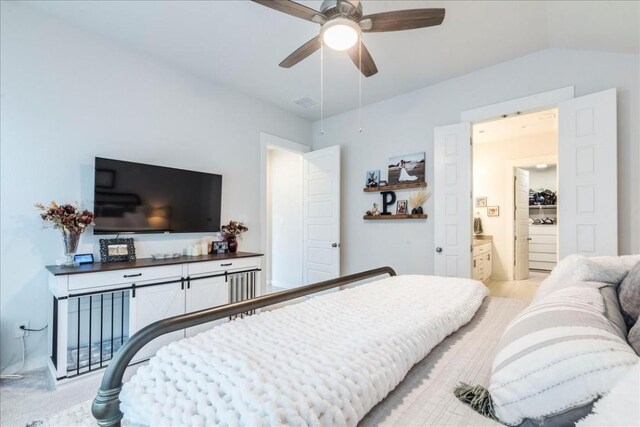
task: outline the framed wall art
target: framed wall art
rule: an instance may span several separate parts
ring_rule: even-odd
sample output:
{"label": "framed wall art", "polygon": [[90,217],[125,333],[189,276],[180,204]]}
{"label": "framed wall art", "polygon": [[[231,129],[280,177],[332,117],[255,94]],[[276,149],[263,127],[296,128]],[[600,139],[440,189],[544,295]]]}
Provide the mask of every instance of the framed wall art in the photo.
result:
{"label": "framed wall art", "polygon": [[391,185],[405,184],[413,182],[425,182],[425,153],[421,152],[392,157],[389,159],[388,166],[388,184]]}
{"label": "framed wall art", "polygon": [[495,217],[499,216],[499,206],[488,206],[487,209],[487,216],[491,217]]}

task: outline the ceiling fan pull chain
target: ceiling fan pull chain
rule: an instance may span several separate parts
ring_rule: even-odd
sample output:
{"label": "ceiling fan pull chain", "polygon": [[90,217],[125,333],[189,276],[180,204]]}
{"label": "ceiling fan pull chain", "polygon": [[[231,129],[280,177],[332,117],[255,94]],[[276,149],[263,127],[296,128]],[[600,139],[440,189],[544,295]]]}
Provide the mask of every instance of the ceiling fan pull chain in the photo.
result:
{"label": "ceiling fan pull chain", "polygon": [[324,133],[324,42],[321,38],[320,55],[320,92],[321,90],[320,99],[320,104],[321,126],[321,135],[325,134]]}
{"label": "ceiling fan pull chain", "polygon": [[362,39],[360,36],[359,43],[359,64],[358,68],[359,88],[359,129],[359,133],[362,133],[362,71],[361,73],[362,67]]}

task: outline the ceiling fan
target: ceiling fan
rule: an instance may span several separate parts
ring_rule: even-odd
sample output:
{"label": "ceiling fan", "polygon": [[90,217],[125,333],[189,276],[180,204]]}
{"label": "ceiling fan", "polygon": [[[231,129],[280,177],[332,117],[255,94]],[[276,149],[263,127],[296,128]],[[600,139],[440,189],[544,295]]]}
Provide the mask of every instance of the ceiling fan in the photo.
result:
{"label": "ceiling fan", "polygon": [[445,9],[420,9],[402,10],[365,15],[360,0],[324,0],[319,11],[290,0],[251,0],[257,3],[290,15],[313,22],[321,26],[320,34],[307,42],[282,61],[279,65],[284,68],[290,68],[320,49],[323,42],[332,49],[346,52],[365,77],[370,77],[378,72],[375,62],[366,47],[362,43],[360,52],[358,45],[363,32],[385,32],[407,30],[440,25],[445,17]]}

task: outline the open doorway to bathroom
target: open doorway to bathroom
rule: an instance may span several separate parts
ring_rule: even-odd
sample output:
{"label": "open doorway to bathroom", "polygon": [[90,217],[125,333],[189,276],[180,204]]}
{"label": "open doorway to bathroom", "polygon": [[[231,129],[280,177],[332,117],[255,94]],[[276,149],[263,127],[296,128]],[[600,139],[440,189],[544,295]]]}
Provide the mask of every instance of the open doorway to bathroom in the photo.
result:
{"label": "open doorway to bathroom", "polygon": [[557,238],[558,234],[557,207],[560,202],[558,195],[558,143],[557,108],[529,113],[516,115],[473,125],[473,218],[474,223],[473,258],[473,277],[493,286],[502,286],[507,293],[526,291],[527,285],[538,285],[557,263]]}

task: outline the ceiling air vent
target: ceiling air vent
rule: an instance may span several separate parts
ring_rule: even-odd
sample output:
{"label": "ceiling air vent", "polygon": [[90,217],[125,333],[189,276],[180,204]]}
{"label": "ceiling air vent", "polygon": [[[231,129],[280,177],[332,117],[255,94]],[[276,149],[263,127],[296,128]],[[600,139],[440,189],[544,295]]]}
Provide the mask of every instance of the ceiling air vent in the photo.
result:
{"label": "ceiling air vent", "polygon": [[318,101],[313,98],[307,96],[292,100],[291,102],[297,106],[305,110],[317,105],[318,105]]}

